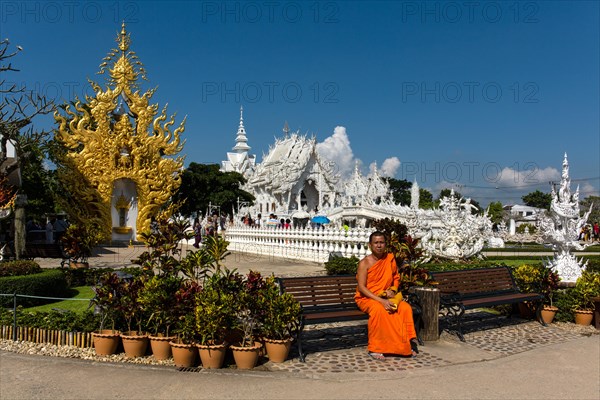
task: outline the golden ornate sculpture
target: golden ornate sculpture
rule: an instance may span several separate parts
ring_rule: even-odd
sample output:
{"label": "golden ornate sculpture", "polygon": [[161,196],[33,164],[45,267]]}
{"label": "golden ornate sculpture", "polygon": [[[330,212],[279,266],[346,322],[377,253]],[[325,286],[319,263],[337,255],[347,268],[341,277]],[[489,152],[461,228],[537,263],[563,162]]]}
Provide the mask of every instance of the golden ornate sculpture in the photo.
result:
{"label": "golden ornate sculpture", "polygon": [[166,106],[158,116],[158,104],[149,104],[155,88],[141,94],[137,78],[146,79],[144,68],[133,51],[129,50],[130,40],[124,24],[117,38],[118,48],[112,50],[100,66],[99,74],[108,73],[106,90],[90,80],[91,85],[95,92],[95,97],[87,96],[83,103],[78,99],[72,104],[63,107],[64,115],[56,111],[55,118],[59,125],[54,138],[66,149],[57,155],[60,164],[58,170],[59,177],[69,190],[79,196],[79,213],[95,219],[110,233],[113,226],[119,226],[119,221],[113,222],[112,211],[120,194],[115,191],[115,184],[122,179],[135,188],[132,199],[137,210],[136,226],[137,234],[149,229],[150,220],[169,199],[180,185],[180,171],[183,165],[183,156],[173,157],[181,151],[184,143],[180,141],[180,135],[184,130],[185,118],[172,133],[175,115],[167,119]]}

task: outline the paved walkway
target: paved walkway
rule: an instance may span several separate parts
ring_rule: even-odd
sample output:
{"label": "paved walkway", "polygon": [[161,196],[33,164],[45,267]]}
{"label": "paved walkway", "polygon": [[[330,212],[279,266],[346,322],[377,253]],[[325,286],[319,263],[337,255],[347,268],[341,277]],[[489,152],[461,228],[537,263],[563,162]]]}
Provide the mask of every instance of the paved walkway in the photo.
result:
{"label": "paved walkway", "polygon": [[[466,326],[466,342],[461,342],[452,335],[442,334],[440,341],[426,342],[417,358],[389,358],[383,362],[370,359],[366,353],[366,326],[364,321],[308,326],[305,336],[306,363],[300,363],[294,346],[289,360],[278,365],[263,358],[253,371],[237,371],[229,358],[225,369],[213,371],[192,368],[179,371],[171,365],[149,365],[103,362],[101,358],[86,360],[26,355],[0,351],[0,399],[99,399],[116,398],[139,399],[218,399],[222,398],[275,399],[360,399],[371,398],[404,399],[600,399],[600,336],[594,328],[574,330],[572,325],[553,325],[545,328],[537,323],[519,319],[493,318],[483,312],[470,312]],[[227,268],[236,268],[243,273],[251,269],[282,276],[323,274],[322,265],[266,257],[232,254],[226,260]],[[103,248],[89,261],[93,267],[120,267],[130,265],[130,260],[146,249],[142,246]],[[40,260],[43,266],[51,267],[56,260]]]}

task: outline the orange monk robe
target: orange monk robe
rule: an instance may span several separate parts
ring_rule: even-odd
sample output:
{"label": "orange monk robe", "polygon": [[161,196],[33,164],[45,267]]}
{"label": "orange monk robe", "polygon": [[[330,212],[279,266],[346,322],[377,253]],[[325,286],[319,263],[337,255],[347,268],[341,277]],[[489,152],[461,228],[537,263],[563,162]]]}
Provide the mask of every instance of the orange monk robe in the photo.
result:
{"label": "orange monk robe", "polygon": [[[359,308],[364,312],[369,314],[368,327],[368,352],[403,355],[412,355],[410,340],[416,337],[412,315],[412,308],[406,302],[402,301],[395,312],[389,313],[382,304],[377,301],[364,296],[356,289],[355,300]],[[393,286],[397,288],[400,280],[393,254],[388,254],[385,258],[380,260],[367,270],[367,278],[366,287],[375,294],[379,293]]]}

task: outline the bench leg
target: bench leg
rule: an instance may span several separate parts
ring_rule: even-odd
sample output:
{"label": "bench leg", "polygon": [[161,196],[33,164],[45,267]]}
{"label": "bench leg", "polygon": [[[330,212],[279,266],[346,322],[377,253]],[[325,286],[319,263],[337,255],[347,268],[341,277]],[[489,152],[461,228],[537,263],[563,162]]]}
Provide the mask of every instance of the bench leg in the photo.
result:
{"label": "bench leg", "polygon": [[304,328],[304,320],[302,319],[298,327],[297,334],[297,345],[299,356],[299,360],[304,363],[305,361],[306,354],[304,352],[302,348],[302,332]]}
{"label": "bench leg", "polygon": [[464,306],[461,304],[446,304],[448,305],[443,305],[440,311],[442,315],[448,319],[448,331],[457,335],[457,336],[461,341],[466,342],[462,332],[462,318],[464,314],[465,310]]}
{"label": "bench leg", "polygon": [[421,324],[422,318],[420,310],[416,313],[413,311],[414,326],[417,337],[418,342],[420,346],[424,346],[424,343],[421,336]]}
{"label": "bench leg", "polygon": [[305,355],[302,348],[302,336],[301,332],[299,332],[297,340],[298,343],[297,344],[299,355],[299,361],[305,363]]}

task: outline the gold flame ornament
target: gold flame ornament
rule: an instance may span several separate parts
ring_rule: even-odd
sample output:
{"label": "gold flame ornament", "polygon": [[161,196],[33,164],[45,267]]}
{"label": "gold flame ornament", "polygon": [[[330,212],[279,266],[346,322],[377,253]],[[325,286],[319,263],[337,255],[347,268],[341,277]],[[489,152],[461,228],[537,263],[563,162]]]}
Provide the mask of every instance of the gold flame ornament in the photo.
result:
{"label": "gold flame ornament", "polygon": [[122,179],[134,182],[138,213],[136,229],[138,234],[149,229],[151,219],[176,191],[181,183],[180,173],[185,157],[176,155],[182,151],[184,143],[179,139],[184,130],[186,117],[174,131],[170,131],[175,122],[175,114],[167,119],[166,105],[158,115],[158,104],[150,104],[155,88],[141,94],[138,79],[146,80],[146,73],[136,54],[129,49],[131,40],[123,22],[121,32],[117,35],[118,48],[111,50],[100,66],[99,75],[107,74],[105,88],[90,80],[91,85],[95,93],[93,97],[87,95],[83,103],[77,98],[72,104],[61,107],[63,112],[57,111],[54,116],[59,125],[54,137],[64,150],[56,154],[58,177],[71,194],[76,194],[77,198],[67,206],[74,214],[72,218],[79,216],[96,220],[108,235],[113,225],[111,218],[111,203],[115,189],[115,182]]}

